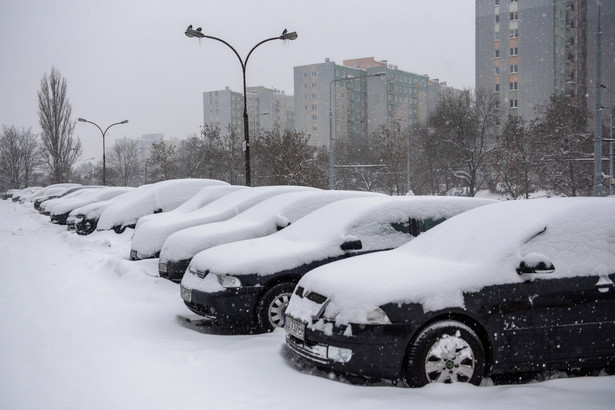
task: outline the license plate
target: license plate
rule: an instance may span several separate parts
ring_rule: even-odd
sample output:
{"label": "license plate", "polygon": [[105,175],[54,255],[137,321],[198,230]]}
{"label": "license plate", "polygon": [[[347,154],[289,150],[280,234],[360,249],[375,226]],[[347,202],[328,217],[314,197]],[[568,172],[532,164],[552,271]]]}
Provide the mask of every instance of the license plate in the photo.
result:
{"label": "license plate", "polygon": [[297,338],[304,341],[305,333],[305,324],[286,316],[285,324],[285,328],[288,333]]}
{"label": "license plate", "polygon": [[191,302],[191,297],[192,293],[191,289],[188,289],[182,286],[180,286],[180,292],[182,299],[186,301],[187,302]]}

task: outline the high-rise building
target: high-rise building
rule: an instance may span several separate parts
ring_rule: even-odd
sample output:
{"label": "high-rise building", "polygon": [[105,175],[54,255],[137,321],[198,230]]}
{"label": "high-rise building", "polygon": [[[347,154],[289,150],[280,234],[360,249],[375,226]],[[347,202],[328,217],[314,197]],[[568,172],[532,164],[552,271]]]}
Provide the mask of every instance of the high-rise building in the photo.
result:
{"label": "high-rise building", "polygon": [[[260,129],[268,130],[277,129],[281,130],[294,129],[294,98],[279,90],[260,87],[247,87],[247,107],[250,132]],[[239,133],[243,133],[243,93],[231,91],[228,87],[224,90],[203,92],[204,124],[218,124],[223,131],[230,125],[236,128]]]}
{"label": "high-rise building", "polygon": [[[370,57],[343,61],[343,65],[339,65],[327,59],[322,63],[294,67],[295,126],[297,130],[310,135],[312,143],[316,145],[329,145],[329,111],[331,111],[332,138],[354,140],[368,137],[381,125],[392,125],[398,121],[404,130],[425,122],[429,112],[429,79],[427,75],[419,75],[401,70],[396,66]],[[437,94],[431,96],[437,98]]]}
{"label": "high-rise building", "polygon": [[[496,92],[502,118],[512,115],[518,115],[528,120],[536,117],[536,108],[548,103],[551,95],[567,94],[576,97],[581,105],[592,111],[595,106],[597,37],[598,21],[598,5],[601,4],[602,53],[601,84],[607,90],[615,90],[615,1],[583,0],[476,0],[476,87]],[[612,107],[615,102],[615,94],[603,93],[601,106]]]}

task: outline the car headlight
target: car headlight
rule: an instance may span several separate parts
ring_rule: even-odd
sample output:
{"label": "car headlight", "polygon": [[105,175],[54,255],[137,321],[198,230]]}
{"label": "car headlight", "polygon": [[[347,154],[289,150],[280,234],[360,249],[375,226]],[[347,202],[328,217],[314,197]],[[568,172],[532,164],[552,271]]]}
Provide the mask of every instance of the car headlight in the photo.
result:
{"label": "car headlight", "polygon": [[386,313],[381,308],[377,308],[367,313],[367,319],[368,323],[373,324],[391,324],[391,322]]}
{"label": "car headlight", "polygon": [[219,283],[220,283],[220,285],[226,288],[237,288],[241,287],[241,281],[236,277],[228,275],[216,275]]}
{"label": "car headlight", "polygon": [[327,353],[327,358],[334,361],[344,363],[348,362],[352,357],[353,353],[351,349],[342,348],[334,346],[328,346]]}

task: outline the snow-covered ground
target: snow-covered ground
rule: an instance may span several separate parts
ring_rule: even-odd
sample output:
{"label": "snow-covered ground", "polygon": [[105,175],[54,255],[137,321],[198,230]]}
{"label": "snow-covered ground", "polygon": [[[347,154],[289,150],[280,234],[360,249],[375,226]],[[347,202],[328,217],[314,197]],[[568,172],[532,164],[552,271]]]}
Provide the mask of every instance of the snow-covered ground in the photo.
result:
{"label": "snow-covered ground", "polygon": [[271,334],[236,336],[221,335],[204,328],[198,331],[183,325],[177,316],[195,317],[183,305],[177,285],[157,276],[157,259],[133,262],[128,260],[132,229],[119,236],[111,232],[97,232],[85,237],[66,232],[64,227],[54,225],[28,206],[0,200],[0,409],[184,409],[188,408],[225,409],[304,409],[436,408],[441,409],[613,409],[615,401],[615,376],[564,378],[537,383],[504,386],[432,385],[419,389],[408,389],[389,386],[359,386],[305,374],[288,365],[282,355],[284,332],[279,330]]}

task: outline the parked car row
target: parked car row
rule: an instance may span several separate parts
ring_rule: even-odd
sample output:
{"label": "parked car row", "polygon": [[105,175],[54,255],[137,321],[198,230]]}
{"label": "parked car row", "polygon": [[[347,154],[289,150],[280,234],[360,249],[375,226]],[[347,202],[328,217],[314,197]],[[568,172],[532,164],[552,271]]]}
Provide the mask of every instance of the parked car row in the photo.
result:
{"label": "parked car row", "polygon": [[136,188],[80,187],[47,187],[45,192],[7,192],[7,199],[16,195],[31,202],[64,188],[63,197],[41,201],[40,209],[49,209],[53,223],[68,223],[68,229],[84,235],[98,230],[133,231],[129,259],[158,258],[159,276],[180,283],[178,293],[189,310],[212,324],[227,327],[237,333],[269,332],[284,327],[287,357],[292,361],[303,361],[325,370],[416,387],[435,382],[480,384],[484,378],[503,374],[551,370],[598,369],[614,370],[615,358],[615,199],[611,198],[558,198],[515,201],[500,201],[473,198],[414,196],[398,197],[357,191],[329,191],[299,186],[242,187],[205,179],[165,181]]}

